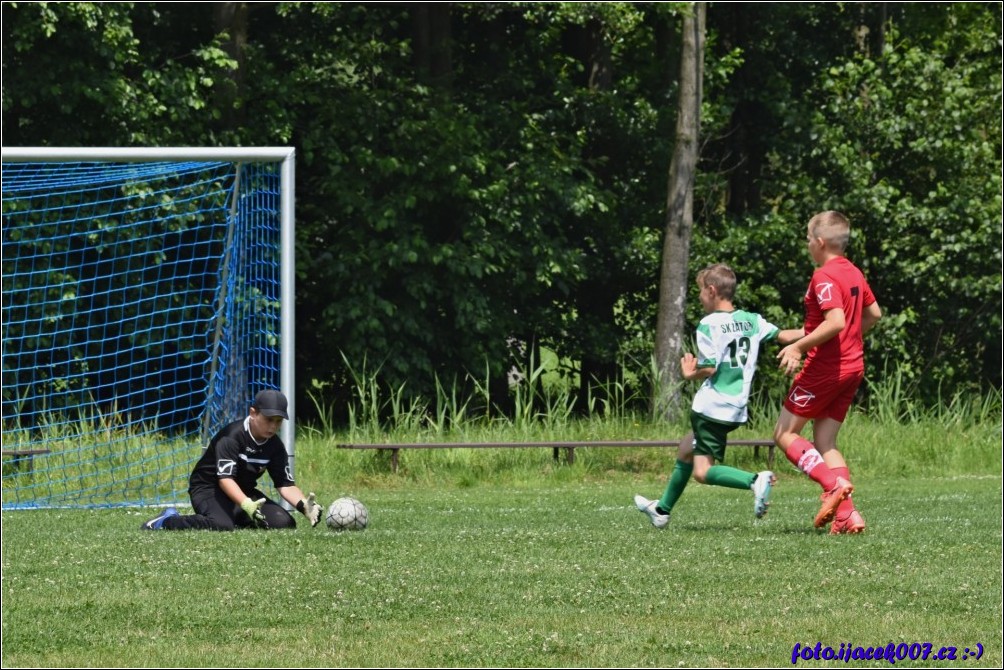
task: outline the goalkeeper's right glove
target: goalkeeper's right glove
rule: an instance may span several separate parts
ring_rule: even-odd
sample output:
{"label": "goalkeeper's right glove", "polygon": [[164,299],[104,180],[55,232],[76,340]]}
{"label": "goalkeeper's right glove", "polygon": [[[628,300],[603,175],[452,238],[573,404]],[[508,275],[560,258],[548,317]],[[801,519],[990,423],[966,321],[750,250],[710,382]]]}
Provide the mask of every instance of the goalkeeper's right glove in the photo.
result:
{"label": "goalkeeper's right glove", "polygon": [[267,500],[263,498],[253,502],[250,498],[246,498],[241,504],[241,508],[250,518],[255,525],[261,528],[268,528],[267,520],[260,509]]}
{"label": "goalkeeper's right glove", "polygon": [[316,503],[316,496],[312,491],[306,500],[302,500],[297,504],[296,509],[306,516],[310,520],[312,527],[316,526],[320,520],[323,513],[322,507]]}

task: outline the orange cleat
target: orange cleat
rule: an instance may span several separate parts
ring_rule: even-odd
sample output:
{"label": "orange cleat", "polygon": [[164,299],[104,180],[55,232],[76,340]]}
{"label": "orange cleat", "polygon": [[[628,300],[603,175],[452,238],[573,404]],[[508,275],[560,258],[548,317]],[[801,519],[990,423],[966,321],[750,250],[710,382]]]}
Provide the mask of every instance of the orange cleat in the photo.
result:
{"label": "orange cleat", "polygon": [[837,477],[837,482],[833,489],[823,495],[821,508],[815,517],[814,524],[815,528],[822,528],[834,519],[838,505],[853,492],[853,487],[851,483],[841,477]]}
{"label": "orange cleat", "polygon": [[844,519],[835,519],[831,527],[830,534],[857,534],[862,532],[866,529],[866,525],[858,510],[852,510]]}

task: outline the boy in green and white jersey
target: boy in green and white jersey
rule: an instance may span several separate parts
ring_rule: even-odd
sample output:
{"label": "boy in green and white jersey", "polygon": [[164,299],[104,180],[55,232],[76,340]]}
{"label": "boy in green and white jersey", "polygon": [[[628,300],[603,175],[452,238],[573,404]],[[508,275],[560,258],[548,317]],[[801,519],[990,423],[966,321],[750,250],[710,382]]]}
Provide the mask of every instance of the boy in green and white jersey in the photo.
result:
{"label": "boy in green and white jersey", "polygon": [[771,471],[752,473],[716,463],[723,461],[728,434],[748,420],[747,404],[761,342],[777,339],[782,344],[792,343],[805,335],[802,329],[780,330],[758,314],[735,309],[733,304],[736,282],[735,273],[725,264],[714,264],[700,271],[697,276],[701,304],[706,314],[698,326],[696,337],[698,356],[686,352],[681,359],[681,375],[688,380],[704,380],[692,402],[691,419],[693,441],[686,439],[680,444],[674,469],[661,500],[650,500],[636,494],[635,503],[639,510],[649,515],[653,525],[660,529],[668,523],[671,511],[692,476],[701,483],[754,491],[754,515],[760,519],[766,514],[774,475]]}

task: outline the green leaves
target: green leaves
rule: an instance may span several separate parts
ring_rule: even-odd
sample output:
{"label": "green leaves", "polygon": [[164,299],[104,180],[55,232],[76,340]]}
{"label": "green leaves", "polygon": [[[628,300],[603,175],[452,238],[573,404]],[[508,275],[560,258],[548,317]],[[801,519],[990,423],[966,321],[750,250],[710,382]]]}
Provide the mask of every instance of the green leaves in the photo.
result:
{"label": "green leaves", "polygon": [[[1000,67],[984,56],[985,39],[1000,40],[989,11],[969,26],[973,42],[936,40],[931,43],[911,39],[890,28],[882,58],[875,60],[858,56],[829,67],[819,81],[818,101],[811,123],[812,151],[785,177],[800,187],[790,192],[792,203],[806,218],[811,212],[831,207],[848,212],[855,230],[849,255],[864,266],[886,315],[870,344],[872,368],[880,368],[883,360],[899,361],[910,392],[935,402],[942,389],[978,388],[995,374],[983,368],[985,355],[999,349],[1000,311],[1000,248],[990,241],[1001,238]],[[962,360],[956,355],[961,349],[971,353]]]}
{"label": "green leaves", "polygon": [[[689,4],[574,3],[450,4],[448,30],[424,43],[416,7],[407,4],[249,3],[244,51],[232,50],[237,24],[219,23],[212,3],[11,3],[4,6],[4,132],[7,145],[296,145],[298,377],[330,380],[345,375],[340,360],[323,352],[346,350],[351,360],[386,359],[381,375],[429,393],[435,375],[485,369],[499,380],[512,361],[506,338],[544,343],[574,361],[592,360],[594,370],[628,352],[645,361],[651,349],[676,90],[678,23]],[[1000,331],[1001,108],[1000,7],[978,3],[889,4],[883,21],[871,5],[724,3],[710,8],[691,267],[724,260],[736,266],[743,306],[762,311],[782,326],[797,324],[811,263],[798,242],[804,222],[821,208],[843,208],[855,226],[850,254],[872,280],[888,317],[876,330],[870,368],[881,369],[880,355],[907,362],[918,393],[946,384],[1000,383],[994,338]],[[439,79],[420,60],[443,55]],[[968,362],[951,362],[952,347],[965,347]],[[686,308],[692,324],[699,315],[694,302]]]}

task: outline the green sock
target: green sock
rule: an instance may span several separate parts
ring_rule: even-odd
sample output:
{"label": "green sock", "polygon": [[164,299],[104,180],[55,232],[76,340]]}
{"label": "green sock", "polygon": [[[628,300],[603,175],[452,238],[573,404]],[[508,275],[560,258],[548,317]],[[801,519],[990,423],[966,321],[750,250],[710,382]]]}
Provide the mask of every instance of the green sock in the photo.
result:
{"label": "green sock", "polygon": [[749,489],[756,478],[756,474],[723,465],[713,465],[708,471],[705,479],[707,484],[737,489]]}
{"label": "green sock", "polygon": [[670,512],[677,501],[682,494],[691,476],[693,469],[693,464],[684,462],[680,460],[676,460],[675,466],[663,495],[659,502],[658,507],[666,512]]}

